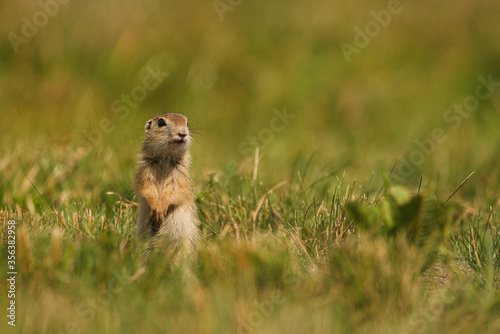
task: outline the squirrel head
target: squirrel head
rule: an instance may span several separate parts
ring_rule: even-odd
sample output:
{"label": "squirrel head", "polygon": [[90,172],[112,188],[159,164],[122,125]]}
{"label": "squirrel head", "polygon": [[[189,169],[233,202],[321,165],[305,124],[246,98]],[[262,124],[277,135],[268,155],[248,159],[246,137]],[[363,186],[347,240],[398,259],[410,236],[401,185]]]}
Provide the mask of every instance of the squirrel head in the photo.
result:
{"label": "squirrel head", "polygon": [[191,134],[189,128],[189,124],[186,116],[178,113],[164,113],[153,118],[147,121],[145,128],[146,136],[143,149],[147,153],[153,157],[177,157],[183,155],[187,150],[191,143]]}

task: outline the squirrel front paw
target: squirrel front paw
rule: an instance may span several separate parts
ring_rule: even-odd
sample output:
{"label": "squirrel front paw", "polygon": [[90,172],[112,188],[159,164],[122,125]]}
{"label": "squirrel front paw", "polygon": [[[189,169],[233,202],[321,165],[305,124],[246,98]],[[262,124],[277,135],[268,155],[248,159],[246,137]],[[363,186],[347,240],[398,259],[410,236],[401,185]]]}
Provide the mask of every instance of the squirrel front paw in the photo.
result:
{"label": "squirrel front paw", "polygon": [[164,210],[152,209],[151,212],[151,216],[155,221],[160,222],[164,220],[166,218],[168,210]]}

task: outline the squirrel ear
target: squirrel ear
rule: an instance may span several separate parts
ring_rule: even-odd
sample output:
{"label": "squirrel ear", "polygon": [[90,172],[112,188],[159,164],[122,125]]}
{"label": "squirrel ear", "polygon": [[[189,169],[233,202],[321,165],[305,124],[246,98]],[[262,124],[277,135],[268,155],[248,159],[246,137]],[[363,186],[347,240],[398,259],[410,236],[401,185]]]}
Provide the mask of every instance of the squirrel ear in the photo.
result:
{"label": "squirrel ear", "polygon": [[152,120],[148,120],[148,121],[145,126],[145,132],[148,133],[150,131],[152,123]]}

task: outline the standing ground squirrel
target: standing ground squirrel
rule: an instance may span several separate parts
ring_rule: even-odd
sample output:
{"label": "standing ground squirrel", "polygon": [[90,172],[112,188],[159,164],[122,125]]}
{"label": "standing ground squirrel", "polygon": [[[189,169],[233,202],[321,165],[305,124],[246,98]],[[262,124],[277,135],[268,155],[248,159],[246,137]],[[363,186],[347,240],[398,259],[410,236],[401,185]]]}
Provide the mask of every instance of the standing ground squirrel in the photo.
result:
{"label": "standing ground squirrel", "polygon": [[152,241],[155,248],[165,248],[174,254],[174,261],[178,262],[181,258],[194,250],[199,239],[198,222],[189,171],[191,157],[188,149],[192,140],[187,119],[184,115],[176,113],[165,113],[148,120],[145,126],[146,136],[143,143],[142,149],[138,157],[138,169],[135,180],[135,185],[139,198],[139,208],[137,232],[140,236]]}

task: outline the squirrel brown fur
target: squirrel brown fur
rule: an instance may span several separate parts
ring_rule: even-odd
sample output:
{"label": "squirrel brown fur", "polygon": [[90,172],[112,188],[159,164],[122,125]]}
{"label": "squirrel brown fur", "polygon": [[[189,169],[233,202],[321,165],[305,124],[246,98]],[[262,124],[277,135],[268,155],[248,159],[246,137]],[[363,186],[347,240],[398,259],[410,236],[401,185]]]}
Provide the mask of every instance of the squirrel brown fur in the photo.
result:
{"label": "squirrel brown fur", "polygon": [[195,250],[199,237],[198,222],[191,180],[189,174],[191,159],[188,149],[192,139],[191,134],[186,116],[176,113],[165,113],[148,120],[145,126],[146,135],[138,159],[138,168],[135,180],[135,187],[139,197],[139,208],[137,232],[139,236],[151,241],[154,248],[164,248],[173,253],[176,261]]}

